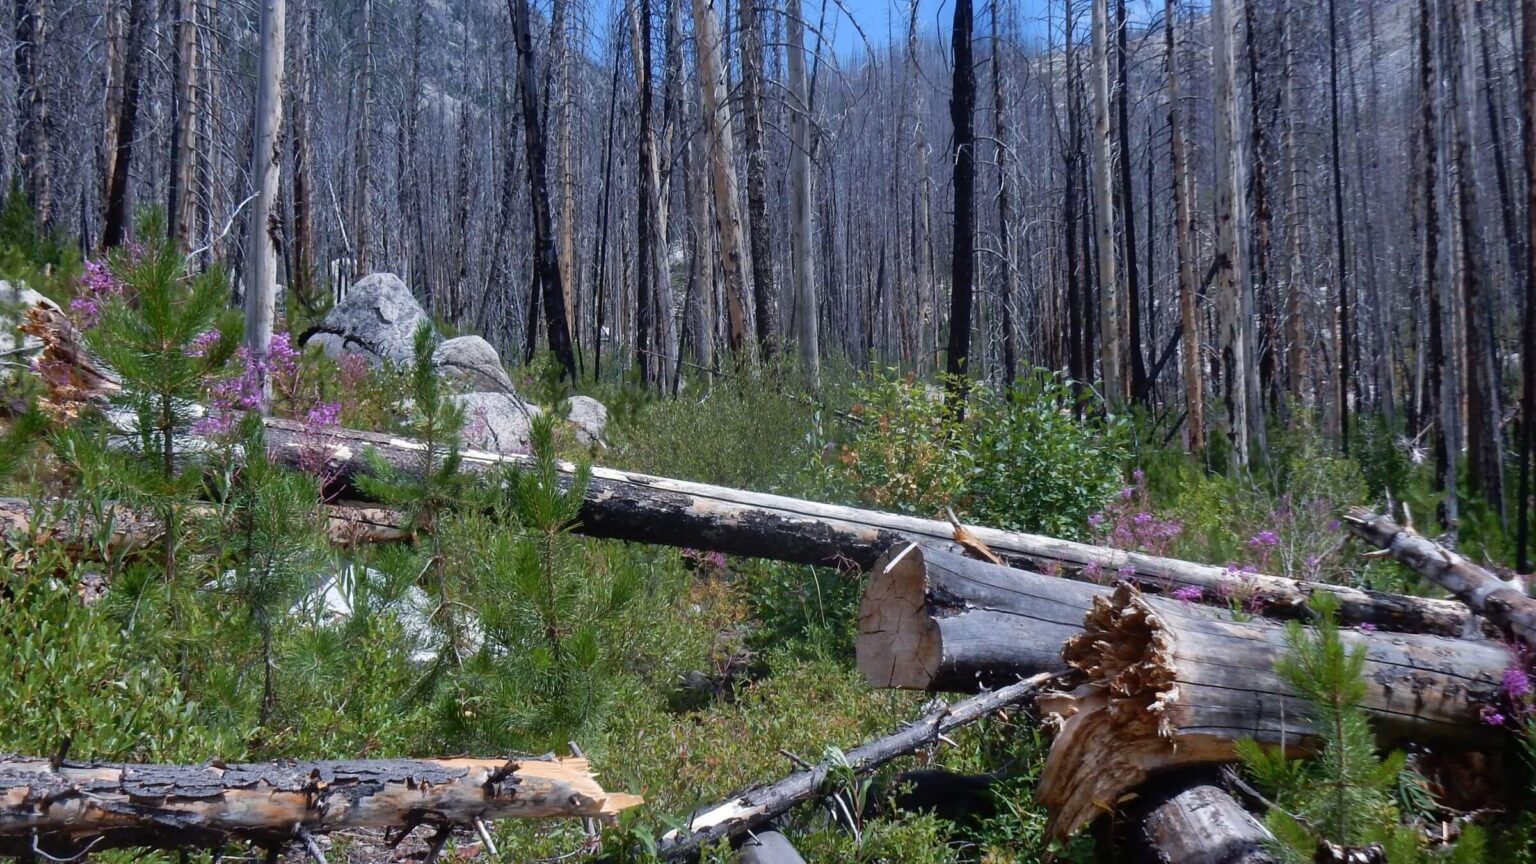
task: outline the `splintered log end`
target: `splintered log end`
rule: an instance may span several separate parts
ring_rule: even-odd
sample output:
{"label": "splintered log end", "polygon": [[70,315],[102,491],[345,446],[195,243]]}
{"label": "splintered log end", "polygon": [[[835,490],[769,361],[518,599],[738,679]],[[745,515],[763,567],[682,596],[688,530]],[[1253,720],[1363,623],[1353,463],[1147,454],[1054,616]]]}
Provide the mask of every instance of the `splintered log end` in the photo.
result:
{"label": "splintered log end", "polygon": [[1062,654],[1070,666],[1086,675],[1086,683],[1071,692],[1051,694],[1040,699],[1046,722],[1057,730],[1036,796],[1048,809],[1047,837],[1061,840],[1100,815],[1113,811],[1155,771],[1178,764],[1217,760],[1230,755],[1230,743],[1202,736],[1174,735],[1171,715],[1179,696],[1171,638],[1158,614],[1133,586],[1121,582],[1110,597],[1096,597],[1085,620],[1085,632],[1067,641]]}
{"label": "splintered log end", "polygon": [[936,676],[942,656],[942,642],[939,629],[926,609],[927,578],[922,549],[914,543],[895,548],[876,562],[860,602],[856,646],[857,665],[872,687],[884,688],[928,689]]}
{"label": "splintered log end", "polygon": [[77,416],[82,405],[95,398],[107,395],[121,389],[116,380],[85,348],[80,334],[61,307],[45,298],[26,309],[19,330],[41,341],[41,349],[35,360],[35,368],[47,387],[47,394],[41,403],[46,412],[58,419],[68,420]]}

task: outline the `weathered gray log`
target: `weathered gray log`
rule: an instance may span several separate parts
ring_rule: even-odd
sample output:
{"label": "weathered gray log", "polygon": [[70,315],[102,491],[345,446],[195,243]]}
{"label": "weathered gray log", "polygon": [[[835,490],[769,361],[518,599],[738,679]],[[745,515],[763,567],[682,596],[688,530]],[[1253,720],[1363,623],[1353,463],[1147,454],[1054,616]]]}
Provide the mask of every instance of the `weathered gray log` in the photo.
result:
{"label": "weathered gray log", "polygon": [[[820,796],[833,764],[825,760],[807,770],[799,770],[775,782],[747,789],[721,802],[698,810],[688,820],[687,830],[669,832],[659,844],[658,855],[668,860],[694,855],[703,846],[725,838],[737,839],[781,816],[796,805]],[[847,764],[855,774],[864,775],[892,760],[939,741],[942,735],[1002,710],[1032,703],[1043,686],[1055,678],[1047,673],[947,705],[941,702],[929,709],[923,717],[889,735],[865,743],[845,753]]]}
{"label": "weathered gray log", "polygon": [[[869,569],[892,545],[909,540],[942,546],[952,543],[956,528],[950,523],[595,467],[576,531],[592,536],[707,549],[744,556],[853,569]],[[1382,629],[1457,635],[1464,631],[1471,616],[1461,604],[1263,575],[1018,532],[966,526],[970,536],[1013,564],[1079,577],[1084,569],[1138,580],[1147,590],[1171,590],[1186,586],[1200,587],[1204,601],[1221,602],[1236,596],[1265,616],[1294,617],[1305,615],[1308,597],[1321,590],[1340,600],[1339,619],[1351,623],[1368,622]],[[266,443],[275,460],[298,469],[323,472],[339,491],[356,490],[352,480],[371,469],[363,453],[372,448],[385,463],[410,470],[420,462],[423,447],[419,442],[386,434],[336,428],[317,435],[297,421],[267,420]],[[117,387],[110,370],[102,369],[81,347],[67,320],[32,309],[23,328],[46,344],[41,359],[54,413],[68,414]],[[466,470],[482,473],[526,467],[529,456],[468,451],[462,460]]]}
{"label": "weathered gray log", "polygon": [[737,859],[740,864],[805,864],[804,859],[784,835],[774,830],[755,832],[743,841],[738,849]]}
{"label": "weathered gray log", "polygon": [[64,763],[57,766],[48,759],[0,758],[0,855],[31,857],[41,852],[56,860],[113,847],[216,848],[233,839],[279,849],[311,835],[358,827],[410,829],[423,824],[443,829],[501,818],[610,817],[641,801],[637,796],[606,793],[597,783],[585,759],[541,757],[487,760],[479,759],[288,762],[236,765],[123,765]]}
{"label": "weathered gray log", "polygon": [[1472,609],[1511,635],[1517,636],[1532,646],[1536,646],[1536,600],[1477,564],[1410,529],[1398,525],[1389,517],[1376,514],[1365,508],[1351,508],[1343,521],[1350,532],[1381,550],[1386,550],[1396,560],[1450,592]]}
{"label": "weathered gray log", "polygon": [[1094,597],[1109,594],[1109,587],[1051,577],[983,562],[941,549],[905,544],[896,547],[871,568],[860,603],[856,644],[857,666],[872,686],[967,692],[1003,685],[1037,673],[1067,670],[1060,651],[1067,640],[1083,631],[1083,619]]}
{"label": "weathered gray log", "polygon": [[[1143,595],[1124,582],[1109,596],[1095,597],[1081,634],[1067,641],[1062,658],[1087,681],[1071,693],[1047,693],[1039,700],[1048,722],[1058,728],[1037,793],[1050,812],[1049,835],[1062,838],[1103,812],[1103,802],[1116,802],[1155,772],[1234,760],[1233,742],[1245,738],[1295,751],[1316,744],[1307,703],[1276,673],[1274,664],[1288,653],[1283,627],[1273,622],[1225,620],[1213,609]],[[1475,747],[1490,744],[1479,710],[1496,699],[1509,654],[1501,643],[1414,634],[1385,634],[1345,630],[1341,635],[1347,647],[1363,646],[1366,654],[1363,676],[1369,687],[1359,705],[1385,740],[1437,741]]]}
{"label": "weathered gray log", "polygon": [[1198,783],[1175,791],[1152,802],[1140,825],[1142,839],[1157,860],[1171,864],[1277,864],[1277,859],[1266,848],[1274,839],[1266,828],[1225,791],[1214,785]]}

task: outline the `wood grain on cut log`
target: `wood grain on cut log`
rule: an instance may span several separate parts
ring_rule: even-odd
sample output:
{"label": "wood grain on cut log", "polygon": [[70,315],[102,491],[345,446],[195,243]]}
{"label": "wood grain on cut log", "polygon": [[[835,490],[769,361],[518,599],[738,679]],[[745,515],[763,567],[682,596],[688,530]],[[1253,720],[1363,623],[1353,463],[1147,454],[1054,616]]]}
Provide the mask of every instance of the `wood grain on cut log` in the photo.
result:
{"label": "wood grain on cut log", "polygon": [[1396,560],[1450,592],[1476,612],[1507,632],[1524,640],[1528,645],[1536,646],[1536,600],[1487,570],[1444,546],[1367,509],[1355,507],[1342,520],[1350,532],[1381,550],[1385,550]]}
{"label": "wood grain on cut log", "polygon": [[[1298,751],[1316,742],[1307,717],[1310,707],[1275,672],[1276,661],[1288,653],[1283,627],[1272,622],[1227,620],[1213,609],[1144,595],[1124,582],[1109,596],[1094,598],[1083,633],[1067,641],[1062,657],[1087,680],[1072,693],[1045,694],[1040,706],[1057,730],[1037,794],[1050,811],[1049,836],[1062,838],[1109,809],[1156,771],[1233,760],[1233,741],[1245,738]],[[1366,657],[1363,675],[1369,687],[1360,705],[1385,739],[1486,744],[1479,708],[1496,700],[1508,653],[1501,644],[1424,635],[1344,631],[1341,636],[1348,647],[1364,646]]]}
{"label": "wood grain on cut log", "polygon": [[286,762],[239,765],[119,765],[66,763],[56,769],[48,759],[0,758],[0,855],[30,856],[39,849],[56,858],[73,857],[89,850],[127,846],[174,848],[216,847],[233,838],[276,848],[294,841],[299,827],[310,834],[362,827],[468,826],[480,819],[611,816],[641,802],[637,796],[607,793],[599,786],[583,758],[545,758]]}
{"label": "wood grain on cut log", "polygon": [[856,652],[858,667],[872,686],[972,692],[1009,683],[1037,673],[1066,670],[1060,649],[1070,637],[1083,632],[1083,619],[1094,597],[1109,594],[1110,588],[1040,575],[983,562],[940,549],[903,543],[877,562],[869,573],[859,607]]}
{"label": "wood grain on cut log", "polygon": [[[666,860],[694,855],[703,846],[725,838],[737,839],[781,816],[796,805],[820,796],[833,766],[828,760],[806,769],[797,771],[779,780],[742,791],[721,802],[697,810],[687,821],[687,829],[668,833],[659,844],[658,855]],[[1056,677],[1044,673],[997,690],[979,694],[948,705],[941,702],[928,710],[924,716],[890,735],[875,739],[845,752],[848,768],[855,774],[864,775],[894,759],[939,741],[943,735],[1004,709],[1031,704],[1043,686]]]}
{"label": "wood grain on cut log", "polygon": [[[575,531],[591,536],[696,548],[804,564],[868,569],[895,544],[911,541],[946,547],[954,542],[956,528],[951,523],[596,467]],[[1339,620],[1349,623],[1368,622],[1382,629],[1455,635],[1465,631],[1471,616],[1461,604],[1257,574],[1024,533],[965,526],[967,539],[986,547],[1010,563],[1082,578],[1084,570],[1136,579],[1151,591],[1196,586],[1209,599],[1237,596],[1267,617],[1304,617],[1309,596],[1324,591],[1340,599]],[[350,481],[370,468],[363,454],[371,448],[388,464],[413,469],[419,462],[424,445],[398,436],[339,428],[317,435],[298,422],[270,418],[266,424],[267,445],[274,460],[296,469],[323,472],[342,491],[358,492]],[[26,331],[45,340],[44,368],[84,367],[73,379],[46,375],[53,403],[69,413],[78,402],[96,398],[116,386],[109,370],[103,370],[82,350],[66,319],[29,314]],[[527,467],[530,456],[467,451],[462,462],[466,470],[479,473]],[[562,467],[568,478],[574,466]]]}
{"label": "wood grain on cut log", "polygon": [[[109,550],[117,552],[144,548],[159,540],[163,530],[160,520],[148,512],[108,501],[94,514],[74,501],[59,499],[32,500],[19,498],[0,498],[0,535],[43,533],[73,551],[79,551],[87,544],[104,544]],[[347,503],[336,503],[323,506],[328,540],[337,545],[350,546],[362,543],[400,542],[408,538],[405,515],[391,508]],[[192,516],[207,517],[216,513],[212,505],[188,505],[182,512]]]}

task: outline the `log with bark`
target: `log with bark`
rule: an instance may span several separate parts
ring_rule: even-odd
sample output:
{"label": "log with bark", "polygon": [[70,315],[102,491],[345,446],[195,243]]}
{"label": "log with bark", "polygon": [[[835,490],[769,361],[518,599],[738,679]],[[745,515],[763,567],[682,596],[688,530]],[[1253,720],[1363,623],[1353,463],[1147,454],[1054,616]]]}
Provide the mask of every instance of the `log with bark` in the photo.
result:
{"label": "log with bark", "polygon": [[12,757],[0,759],[0,855],[67,859],[112,847],[219,848],[229,841],[245,841],[276,850],[295,842],[310,846],[315,835],[346,828],[394,828],[406,833],[420,825],[436,827],[444,840],[452,828],[502,818],[588,817],[610,818],[641,801],[637,796],[605,793],[582,758],[520,757],[509,759],[377,760],[184,765],[121,765]]}
{"label": "log with bark", "polygon": [[[957,527],[951,523],[596,467],[575,531],[591,536],[697,548],[804,564],[868,569],[894,545],[908,540],[943,546],[953,544]],[[964,530],[972,538],[1011,563],[1080,578],[1096,572],[1134,578],[1150,591],[1196,586],[1208,601],[1237,596],[1262,615],[1281,617],[1305,616],[1309,597],[1320,590],[1340,599],[1340,621],[1371,624],[1385,630],[1461,634],[1472,616],[1461,604],[1257,574],[1018,532],[970,526]],[[273,460],[296,469],[321,472],[331,481],[333,497],[366,498],[352,481],[372,469],[364,452],[372,450],[387,464],[410,471],[418,466],[424,445],[410,439],[374,432],[332,428],[319,435],[295,420],[267,419],[266,443]],[[30,309],[22,329],[46,342],[42,358],[54,411],[68,412],[116,387],[115,378],[83,350],[67,319]],[[465,471],[483,473],[527,467],[530,456],[469,450],[463,456]],[[568,478],[575,468],[566,464],[562,469]]]}
{"label": "log with bark", "polygon": [[1350,532],[1451,593],[1473,610],[1508,634],[1519,637],[1528,645],[1536,646],[1536,601],[1517,587],[1453,551],[1407,527],[1400,526],[1387,516],[1376,514],[1365,508],[1355,507],[1347,513],[1343,522]]}
{"label": "log with bark", "polygon": [[[1108,596],[1094,597],[1081,634],[1068,640],[1062,651],[1067,664],[1086,678],[1073,692],[1045,694],[1039,704],[1057,731],[1037,793],[1050,812],[1047,834],[1060,839],[1107,810],[1157,772],[1234,760],[1233,742],[1244,738],[1301,752],[1317,741],[1308,717],[1310,707],[1279,677],[1274,665],[1288,652],[1284,627],[1262,620],[1235,621],[1210,608],[1142,595],[1134,586],[1123,582]],[[1489,744],[1479,709],[1496,701],[1509,654],[1500,643],[1411,634],[1388,634],[1345,630],[1341,635],[1348,648],[1363,647],[1366,653],[1363,677],[1370,686],[1360,705],[1385,740],[1437,741],[1474,747]]]}
{"label": "log with bark", "polygon": [[[695,855],[702,847],[725,838],[738,839],[778,818],[798,804],[821,796],[834,764],[824,761],[774,782],[745,790],[719,803],[699,809],[688,820],[686,830],[669,832],[658,845],[658,857],[671,860]],[[1041,674],[1000,689],[972,696],[952,704],[936,703],[919,719],[891,734],[865,743],[846,752],[847,769],[858,775],[867,774],[896,758],[937,742],[954,730],[1006,709],[1031,705],[1043,687],[1058,677],[1052,674]]]}
{"label": "log with bark", "polygon": [[1274,838],[1263,825],[1223,789],[1210,783],[1198,782],[1188,785],[1176,786],[1145,801],[1142,806],[1143,813],[1138,820],[1140,840],[1158,861],[1174,864],[1277,864],[1278,859],[1269,850]]}

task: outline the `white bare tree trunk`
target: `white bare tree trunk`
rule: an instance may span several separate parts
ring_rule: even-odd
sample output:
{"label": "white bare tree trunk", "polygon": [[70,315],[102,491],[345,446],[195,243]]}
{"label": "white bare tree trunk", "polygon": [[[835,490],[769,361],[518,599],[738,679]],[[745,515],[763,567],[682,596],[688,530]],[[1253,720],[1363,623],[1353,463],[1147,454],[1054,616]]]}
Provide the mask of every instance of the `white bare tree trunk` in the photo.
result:
{"label": "white bare tree trunk", "polygon": [[1248,351],[1244,320],[1242,247],[1238,239],[1241,158],[1234,135],[1234,21],[1231,11],[1232,0],[1213,0],[1211,15],[1213,64],[1216,183],[1216,250],[1218,313],[1224,383],[1227,394],[1223,428],[1229,439],[1231,464],[1239,469],[1249,464],[1249,445],[1247,377]]}
{"label": "white bare tree trunk", "polygon": [[811,186],[809,96],[806,78],[804,54],[804,31],[800,0],[786,0],[787,67],[792,100],[789,119],[791,135],[790,174],[791,231],[790,236],[793,292],[795,300],[795,330],[802,372],[813,387],[819,383],[819,337],[818,302],[811,250],[813,223]]}
{"label": "white bare tree trunk", "polygon": [[1111,173],[1113,163],[1110,112],[1107,0],[1092,0],[1092,15],[1094,120],[1094,164],[1095,222],[1099,283],[1099,310],[1101,371],[1104,398],[1113,404],[1122,401],[1120,366],[1119,296]]}
{"label": "white bare tree trunk", "polygon": [[249,232],[246,271],[248,279],[245,294],[245,345],[262,384],[264,413],[270,400],[271,383],[265,372],[275,316],[276,280],[276,233],[279,229],[275,205],[279,185],[281,104],[285,33],[285,0],[262,0],[260,23],[260,50],[251,171],[256,187]]}

